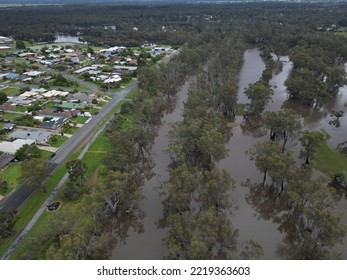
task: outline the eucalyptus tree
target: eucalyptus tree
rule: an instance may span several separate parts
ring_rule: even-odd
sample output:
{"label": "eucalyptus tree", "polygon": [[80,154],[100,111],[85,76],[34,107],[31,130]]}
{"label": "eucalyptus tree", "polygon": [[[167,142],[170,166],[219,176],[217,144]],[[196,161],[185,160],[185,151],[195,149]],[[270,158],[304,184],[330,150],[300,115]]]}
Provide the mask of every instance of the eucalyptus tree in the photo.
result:
{"label": "eucalyptus tree", "polygon": [[286,145],[288,141],[296,139],[298,137],[302,127],[299,116],[292,110],[286,109],[276,112],[265,112],[265,127],[270,129],[270,141],[276,141],[283,140],[282,148],[282,152],[284,153]]}
{"label": "eucalyptus tree", "polygon": [[326,142],[329,136],[325,131],[312,131],[304,130],[301,135],[299,139],[302,146],[301,152],[300,153],[300,157],[305,159],[305,164],[309,164],[310,160],[314,159],[315,156],[320,146]]}

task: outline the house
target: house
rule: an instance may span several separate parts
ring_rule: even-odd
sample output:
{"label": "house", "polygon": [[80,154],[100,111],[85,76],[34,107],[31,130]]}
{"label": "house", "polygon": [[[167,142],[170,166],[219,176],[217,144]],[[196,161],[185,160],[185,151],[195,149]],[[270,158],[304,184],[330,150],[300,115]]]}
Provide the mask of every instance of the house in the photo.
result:
{"label": "house", "polygon": [[137,70],[137,67],[135,66],[119,66],[117,65],[112,68],[119,71],[124,71],[133,72]]}
{"label": "house", "polygon": [[[4,168],[6,166],[14,159],[15,159],[15,156],[11,154],[5,154],[5,153],[0,155],[0,170]],[[0,199],[1,201],[1,197],[0,195]],[[1,146],[1,142],[0,144]]]}
{"label": "house", "polygon": [[64,109],[75,109],[73,110],[83,109],[89,105],[85,104],[77,103],[68,102],[64,102],[61,104],[54,104],[54,107]]}
{"label": "house", "polygon": [[13,41],[12,39],[8,37],[0,36],[0,45],[10,45],[14,42]]}
{"label": "house", "polygon": [[78,57],[72,57],[70,58],[72,63],[75,64],[80,64],[80,58]]}
{"label": "house", "polygon": [[73,72],[76,74],[81,74],[88,71],[92,70],[96,70],[95,69],[94,67],[84,67],[79,69]]}
{"label": "house", "polygon": [[9,74],[10,73],[0,73],[0,80],[1,80]]}
{"label": "house", "polygon": [[5,78],[8,79],[12,80],[15,79],[19,78],[20,75],[16,73],[10,73],[6,75]]}
{"label": "house", "polygon": [[65,92],[56,90],[51,90],[49,91],[48,91],[42,94],[43,97],[47,99],[50,99],[57,96],[64,97],[68,96],[69,94],[69,92]]}
{"label": "house", "polygon": [[136,59],[130,59],[132,60],[128,61],[128,64],[131,65],[138,65],[138,60]]}
{"label": "house", "polygon": [[103,83],[106,84],[115,86],[116,84],[122,80],[122,78],[118,75],[112,75],[112,76],[106,79],[105,79]]}
{"label": "house", "polygon": [[65,123],[68,119],[60,117],[56,117],[48,121],[44,121],[39,124],[38,127],[40,128],[52,130],[59,130],[63,127]]}
{"label": "house", "polygon": [[14,155],[18,149],[27,144],[27,145],[31,145],[35,143],[35,141],[34,140],[26,139],[18,139],[12,142],[4,141],[0,143],[0,151],[6,154]]}
{"label": "house", "polygon": [[68,96],[66,100],[73,103],[91,103],[93,98],[92,98],[87,94],[79,92],[73,94],[71,94]]}
{"label": "house", "polygon": [[35,71],[27,71],[29,72],[24,72],[23,74],[29,77],[37,77],[44,73],[45,72]]}
{"label": "house", "polygon": [[[37,112],[38,116],[43,117],[49,117],[53,118],[57,117],[66,119],[70,119],[74,116],[77,116],[81,113],[79,112],[81,111],[77,110],[61,111],[56,109],[50,108],[46,108]],[[34,118],[36,118],[35,116]]]}
{"label": "house", "polygon": [[10,134],[8,137],[14,139],[20,139],[33,140],[37,143],[40,144],[44,144],[47,142],[51,135],[51,132],[48,132],[44,130],[37,130],[39,129],[33,130],[26,130],[18,129]]}
{"label": "house", "polygon": [[12,104],[10,105],[15,106],[20,105],[27,106],[31,106],[31,103],[34,101],[31,99],[27,99],[27,97],[23,97],[20,96],[16,97],[11,100],[12,102]]}
{"label": "house", "polygon": [[5,130],[12,131],[13,129],[16,125],[17,124],[8,123],[4,123],[3,128]]}
{"label": "house", "polygon": [[0,51],[11,50],[11,47],[9,46],[0,46]]}

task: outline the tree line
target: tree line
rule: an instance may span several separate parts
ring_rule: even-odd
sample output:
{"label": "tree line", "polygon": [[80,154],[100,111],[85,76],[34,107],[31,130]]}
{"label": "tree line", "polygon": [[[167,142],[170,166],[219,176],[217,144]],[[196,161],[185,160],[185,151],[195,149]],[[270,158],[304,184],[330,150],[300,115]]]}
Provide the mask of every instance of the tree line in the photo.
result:
{"label": "tree line", "polygon": [[[190,44],[168,63],[157,66],[147,67],[139,70],[139,91],[132,101],[123,104],[119,113],[115,114],[107,127],[105,132],[110,144],[110,149],[101,166],[98,170],[99,178],[97,182],[91,183],[86,176],[87,166],[83,161],[73,160],[65,164],[69,174],[69,180],[62,190],[61,194],[70,205],[59,210],[47,223],[34,238],[30,238],[26,243],[26,249],[21,258],[34,259],[108,259],[114,244],[126,240],[128,228],[133,227],[135,231],[140,232],[144,229],[141,222],[144,213],[141,208],[142,194],[141,187],[144,181],[152,176],[153,162],[149,154],[163,113],[170,108],[178,88],[185,80],[187,76],[199,69],[207,51],[203,49],[198,50],[194,44]],[[23,163],[29,163],[33,160],[28,160]]]}
{"label": "tree line", "polygon": [[168,149],[171,159],[169,171],[169,179],[162,184],[161,189],[162,201],[164,208],[162,224],[169,230],[163,240],[166,249],[165,258],[170,259],[209,259],[256,258],[262,255],[262,248],[257,242],[250,240],[240,245],[238,241],[238,231],[232,224],[232,215],[236,208],[232,196],[232,191],[235,185],[231,175],[225,170],[217,168],[217,163],[228,155],[225,145],[229,138],[229,131],[226,124],[235,114],[235,107],[237,103],[237,76],[242,64],[245,47],[241,40],[236,39],[231,36],[225,39],[215,36],[213,41],[215,42],[204,71],[199,74],[189,90],[188,99],[184,105],[183,120],[175,123],[169,135],[170,141]]}

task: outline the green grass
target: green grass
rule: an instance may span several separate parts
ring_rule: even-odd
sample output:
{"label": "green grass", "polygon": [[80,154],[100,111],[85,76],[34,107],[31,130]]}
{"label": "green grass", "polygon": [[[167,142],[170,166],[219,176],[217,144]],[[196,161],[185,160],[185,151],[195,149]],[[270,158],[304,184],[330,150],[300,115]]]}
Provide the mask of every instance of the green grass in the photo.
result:
{"label": "green grass", "polygon": [[137,96],[139,92],[138,88],[136,88],[130,92],[126,97],[128,99],[132,99]]}
{"label": "green grass", "polygon": [[77,117],[72,119],[72,120],[80,124],[85,124],[85,123],[89,117],[84,117],[81,116]]}
{"label": "green grass", "polygon": [[0,90],[1,93],[4,93],[9,96],[10,95],[12,95],[18,92],[19,90],[19,88],[17,87],[7,87],[7,88]]}
{"label": "green grass", "polygon": [[[42,202],[40,194],[44,194],[42,192],[38,193],[38,197],[36,199],[36,195],[29,199],[27,203],[21,207],[20,212],[23,216],[20,221],[17,221],[16,228],[24,227],[40,207],[50,191],[52,191],[64,175],[66,173],[66,169],[65,165],[61,165],[49,179],[47,180],[46,185],[48,191]],[[87,178],[91,178],[97,169],[102,163],[102,161],[110,147],[109,141],[106,135],[102,133],[97,138],[91,146],[82,160],[87,164]],[[15,252],[12,254],[11,259],[20,259],[21,256],[26,249],[25,241],[34,236],[45,226],[48,219],[52,213],[44,213],[40,218],[33,228],[28,234]],[[14,237],[7,239],[0,242],[0,255],[3,255],[15,238],[16,237]],[[105,119],[105,121],[112,116],[115,112],[119,111],[121,105],[127,101],[123,99]],[[77,158],[83,148],[73,154],[67,161]],[[61,194],[58,192],[57,199],[61,199]],[[28,214],[22,214],[22,211],[28,211]],[[68,204],[64,203],[65,207],[68,207]],[[129,94],[136,94],[131,92]],[[35,211],[35,204],[37,208]]]}
{"label": "green grass", "polygon": [[[46,143],[50,145],[50,146],[58,148],[59,147],[68,139],[68,137],[59,135],[55,135],[51,137],[51,139]],[[52,138],[54,137],[54,139],[56,139],[56,141],[52,141],[54,140]]]}
{"label": "green grass", "polygon": [[246,104],[237,104],[236,111],[236,115],[239,116],[243,116],[243,112],[245,108]]}
{"label": "green grass", "polygon": [[8,120],[12,121],[17,117],[21,116],[23,115],[12,113],[8,113],[6,112],[1,115],[3,119],[4,120]]}
{"label": "green grass", "polygon": [[64,133],[71,134],[73,134],[79,130],[79,127],[75,127],[71,126],[69,128],[64,131]]}
{"label": "green grass", "polygon": [[339,31],[337,32],[333,32],[336,34],[343,36],[347,38],[347,32],[345,31]]}
{"label": "green grass", "polygon": [[18,105],[20,106],[16,106],[15,111],[18,112],[27,112],[28,110],[28,106],[24,106]]}
{"label": "green grass", "polygon": [[122,90],[130,85],[135,81],[133,80],[132,80],[125,82],[121,82],[120,87],[118,88],[112,89],[109,91],[114,92],[118,92]]}
{"label": "green grass", "polygon": [[315,161],[316,168],[322,172],[326,174],[334,174],[342,171],[343,170],[347,171],[347,158],[340,154],[337,150],[333,150],[328,147],[329,146],[325,144],[318,150]]}
{"label": "green grass", "polygon": [[97,108],[91,108],[87,111],[93,115],[100,110]]}
{"label": "green grass", "polygon": [[[33,237],[41,231],[42,231],[51,217],[56,214],[55,212],[49,213],[45,212],[40,218],[35,226],[30,232],[29,231],[25,237],[26,241],[27,240],[32,237]],[[19,259],[25,254],[27,250],[25,246],[20,245],[16,251],[11,255],[10,259],[14,260]]]}
{"label": "green grass", "polygon": [[54,103],[50,102],[49,102],[44,105],[46,109],[47,108],[54,108]]}
{"label": "green grass", "polygon": [[19,163],[12,163],[2,172],[5,176],[10,187],[11,188],[13,189],[14,188],[18,185],[18,182],[17,181],[20,175],[20,172],[21,168]]}
{"label": "green grass", "polygon": [[[33,194],[30,198],[25,201],[18,211],[18,220],[17,220],[14,228],[17,233],[18,233],[24,229],[24,228],[35,214],[41,206],[43,202],[44,202],[48,195],[53,189],[52,187],[48,187],[46,193],[43,192],[39,190]],[[16,236],[17,235],[15,235],[11,237],[0,241],[0,255],[3,255],[6,251],[8,247],[15,240]]]}
{"label": "green grass", "polygon": [[87,86],[86,86],[83,84],[79,84],[79,86],[75,88],[79,91],[91,90],[91,88]]}
{"label": "green grass", "polygon": [[[39,208],[40,208],[42,204],[62,178],[66,172],[66,168],[63,163],[53,174],[53,175],[48,178],[45,184],[47,192],[45,193],[40,190],[34,193],[31,197],[26,200],[20,208],[18,212],[18,219],[16,222],[15,229],[18,234],[28,223],[36,213]],[[6,239],[0,240],[0,257],[4,254],[8,248],[15,239],[16,235]],[[81,150],[73,154],[68,160],[76,159]],[[42,223],[40,218],[38,224]]]}
{"label": "green grass", "polygon": [[107,154],[110,149],[110,144],[108,139],[107,136],[102,133],[97,138],[93,143],[83,158],[82,161],[87,164],[87,170],[86,177],[88,178],[92,176],[96,170],[102,163],[102,161]]}

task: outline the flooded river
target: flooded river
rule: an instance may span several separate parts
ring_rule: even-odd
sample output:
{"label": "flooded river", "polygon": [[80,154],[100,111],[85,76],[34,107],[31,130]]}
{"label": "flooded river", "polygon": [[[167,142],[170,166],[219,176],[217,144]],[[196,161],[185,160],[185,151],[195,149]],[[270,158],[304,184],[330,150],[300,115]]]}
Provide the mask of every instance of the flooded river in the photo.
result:
{"label": "flooded river", "polygon": [[[239,238],[241,242],[251,239],[259,242],[264,250],[264,259],[278,259],[286,257],[278,254],[278,248],[282,243],[284,235],[279,231],[278,226],[271,218],[271,205],[260,205],[256,202],[258,194],[250,193],[250,188],[242,185],[248,179],[254,183],[262,182],[262,175],[256,169],[254,164],[244,152],[260,141],[268,139],[268,135],[261,135],[245,130],[239,125],[232,129],[232,136],[227,146],[229,150],[229,156],[218,164],[218,168],[223,168],[229,171],[237,182],[233,197],[239,207],[232,219],[234,226],[239,229]],[[112,259],[163,259],[164,249],[161,244],[161,240],[165,233],[163,229],[158,228],[156,224],[162,213],[162,207],[159,196],[155,188],[162,181],[168,178],[167,169],[169,162],[169,156],[163,152],[168,146],[168,132],[170,128],[170,124],[182,119],[183,103],[187,96],[189,81],[180,90],[175,111],[163,117],[163,124],[160,128],[152,150],[152,157],[156,164],[154,171],[157,175],[147,181],[143,187],[144,198],[143,209],[146,215],[143,220],[144,232],[140,234],[136,233],[130,229],[125,243],[117,244],[112,253]],[[303,118],[305,128],[311,130],[325,129],[331,136],[328,143],[331,148],[336,148],[337,144],[347,140],[347,113],[340,120],[341,127],[337,128],[329,124],[331,110],[346,110],[347,102],[347,87],[341,88],[339,94],[321,109],[316,111],[301,108],[297,104],[286,101],[287,97],[286,88],[284,84],[293,67],[288,57],[279,57],[283,64],[283,68],[281,72],[274,74],[270,82],[274,92],[273,100],[267,105],[266,110],[271,111],[276,111],[284,107],[296,110]],[[248,98],[244,94],[244,89],[250,84],[259,80],[265,67],[258,49],[250,49],[244,53],[244,64],[240,72],[238,97],[239,103],[249,103]],[[340,208],[347,209],[347,204],[345,198],[339,204]],[[345,238],[345,248],[342,258],[347,259],[347,238]],[[242,116],[235,119],[238,124],[242,124]]]}
{"label": "flooded river", "polygon": [[122,259],[126,260],[137,259],[143,260],[150,259],[162,259],[164,255],[164,249],[161,241],[166,231],[157,227],[157,221],[161,218],[163,209],[160,200],[158,192],[156,189],[161,182],[168,179],[168,175],[167,168],[170,162],[169,154],[163,152],[167,149],[169,140],[168,137],[168,133],[171,129],[170,125],[177,121],[182,120],[182,115],[184,106],[183,103],[187,97],[190,81],[187,81],[180,90],[177,95],[176,106],[174,110],[169,114],[165,115],[162,119],[162,125],[159,129],[157,138],[156,138],[152,149],[151,156],[155,163],[154,171],[156,175],[149,180],[146,181],[143,187],[143,194],[145,198],[143,203],[143,207],[146,216],[143,220],[144,230],[143,234],[138,234],[131,229],[129,231],[129,236],[125,243],[118,244],[112,253],[112,259]]}

